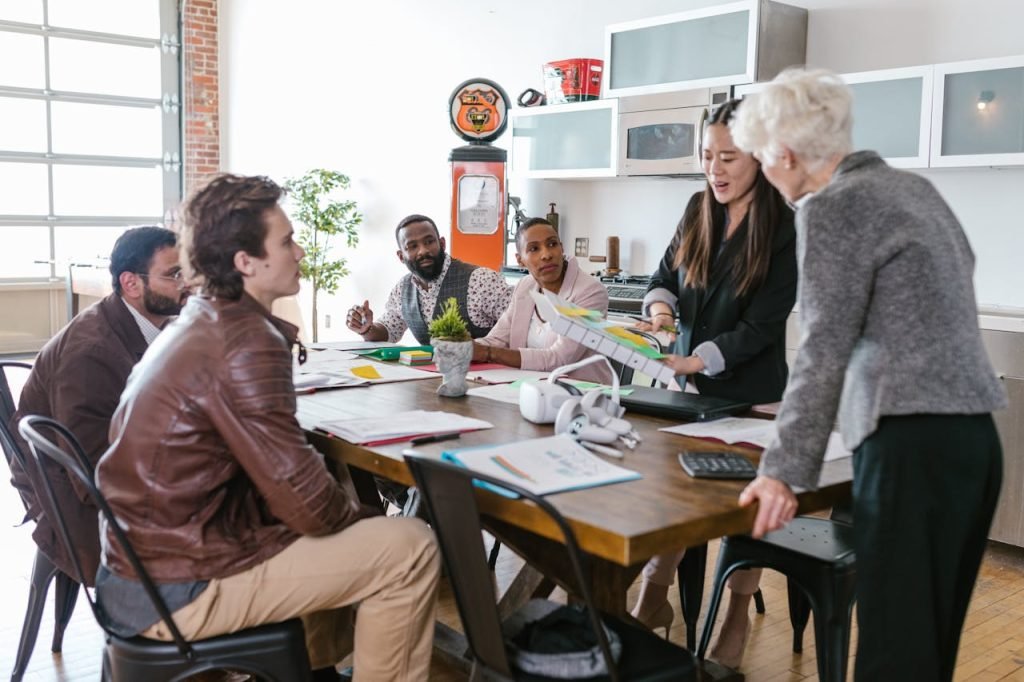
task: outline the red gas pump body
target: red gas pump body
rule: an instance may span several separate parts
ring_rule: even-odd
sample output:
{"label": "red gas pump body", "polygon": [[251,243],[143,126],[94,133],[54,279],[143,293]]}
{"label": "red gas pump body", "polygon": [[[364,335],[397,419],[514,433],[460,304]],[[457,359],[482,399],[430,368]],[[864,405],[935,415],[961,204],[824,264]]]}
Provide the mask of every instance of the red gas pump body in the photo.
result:
{"label": "red gas pump body", "polygon": [[463,261],[497,270],[504,265],[506,239],[505,232],[507,202],[506,181],[506,150],[486,145],[471,145],[452,150],[450,155],[451,167],[451,230],[450,251],[453,257]]}
{"label": "red gas pump body", "polygon": [[506,242],[505,228],[507,205],[506,174],[507,151],[488,144],[503,133],[507,125],[508,96],[500,86],[487,79],[473,78],[457,86],[449,98],[449,112],[453,131],[470,144],[452,150],[449,157],[451,168],[451,234],[449,249],[453,257],[466,262],[498,270],[504,265]]}

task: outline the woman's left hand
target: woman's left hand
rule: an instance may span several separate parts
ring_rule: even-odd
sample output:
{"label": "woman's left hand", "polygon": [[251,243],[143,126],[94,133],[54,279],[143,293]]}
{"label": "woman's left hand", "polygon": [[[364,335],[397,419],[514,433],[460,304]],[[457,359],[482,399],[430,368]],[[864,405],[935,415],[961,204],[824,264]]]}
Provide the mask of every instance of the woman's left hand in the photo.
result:
{"label": "woman's left hand", "polygon": [[758,508],[751,536],[758,540],[767,533],[780,529],[793,519],[798,506],[797,498],[787,484],[775,478],[759,475],[744,489],[739,498],[739,506],[746,507],[758,501]]}
{"label": "woman's left hand", "polygon": [[690,375],[702,371],[705,367],[704,363],[699,357],[693,356],[667,355],[664,359],[665,364],[669,365],[673,370],[676,375]]}

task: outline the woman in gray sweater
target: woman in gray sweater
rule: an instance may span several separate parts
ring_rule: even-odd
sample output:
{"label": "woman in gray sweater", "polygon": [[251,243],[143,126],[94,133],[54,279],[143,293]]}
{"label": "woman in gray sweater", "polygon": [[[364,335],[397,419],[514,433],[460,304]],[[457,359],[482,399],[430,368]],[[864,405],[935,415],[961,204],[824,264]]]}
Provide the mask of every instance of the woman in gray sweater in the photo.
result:
{"label": "woman in gray sweater", "polygon": [[874,151],[851,152],[851,93],[838,77],[826,72],[786,71],[742,106],[731,127],[736,143],[760,159],[767,179],[798,209],[796,222],[802,340],[778,418],[779,438],[762,455],[760,474],[741,494],[740,505],[758,504],[753,536],[784,527],[798,508],[793,489],[816,488],[827,439],[837,416],[845,444],[854,452],[854,527],[858,565],[858,621],[857,680],[952,680],[960,632],[984,548],[1001,481],[1002,455],[991,412],[1006,406],[1005,395],[981,345],[972,279],[974,257],[960,224],[933,186],[920,176],[892,169]]}

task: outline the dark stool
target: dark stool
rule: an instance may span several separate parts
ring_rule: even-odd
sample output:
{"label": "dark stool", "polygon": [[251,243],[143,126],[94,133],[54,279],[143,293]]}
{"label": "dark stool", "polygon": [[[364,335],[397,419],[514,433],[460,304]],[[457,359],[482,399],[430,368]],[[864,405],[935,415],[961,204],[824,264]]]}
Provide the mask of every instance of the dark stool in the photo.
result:
{"label": "dark stool", "polygon": [[811,517],[797,517],[783,529],[756,540],[747,536],[732,536],[722,540],[709,608],[698,650],[698,658],[703,658],[709,643],[725,583],[729,575],[739,569],[762,567],[779,571],[787,577],[789,585],[790,612],[794,627],[794,652],[802,650],[802,635],[807,619],[804,598],[814,614],[818,675],[821,682],[841,682],[845,681],[851,628],[851,613],[855,598],[856,576],[856,559],[853,547],[852,526],[836,521]]}

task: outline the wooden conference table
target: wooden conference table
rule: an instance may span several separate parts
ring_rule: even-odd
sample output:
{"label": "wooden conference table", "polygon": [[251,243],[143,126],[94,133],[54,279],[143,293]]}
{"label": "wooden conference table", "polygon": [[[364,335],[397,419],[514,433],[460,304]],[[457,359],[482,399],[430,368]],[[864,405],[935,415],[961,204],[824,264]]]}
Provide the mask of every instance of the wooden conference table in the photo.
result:
{"label": "wooden conference table", "polygon": [[[634,414],[626,414],[644,439],[635,451],[627,451],[622,465],[643,475],[639,480],[547,496],[573,526],[582,550],[591,556],[593,595],[600,609],[620,615],[626,613],[626,591],[651,556],[671,550],[699,545],[722,536],[750,532],[755,511],[737,507],[737,498],[745,482],[690,479],[677,462],[679,450],[736,450],[757,457],[757,451],[719,445],[656,430],[676,422]],[[434,394],[440,379],[385,384],[317,393],[299,398],[301,411],[304,401],[329,404],[340,416],[373,417],[415,409],[448,411],[491,422],[495,428],[463,434],[460,440],[417,446],[419,453],[440,456],[441,450],[513,441],[552,435],[552,426],[531,424],[521,417],[518,406],[477,397],[443,398]],[[563,551],[552,551],[560,540],[559,530],[534,505],[480,490],[477,498],[487,529],[561,587],[576,591],[567,582],[570,571]],[[365,501],[380,503],[368,473],[410,485],[414,483],[400,453],[409,447],[408,443],[372,447],[353,444],[315,432],[309,432],[310,441],[325,455],[347,465]],[[852,473],[850,458],[825,463],[819,489],[799,495],[800,513],[822,510],[849,498]]]}

